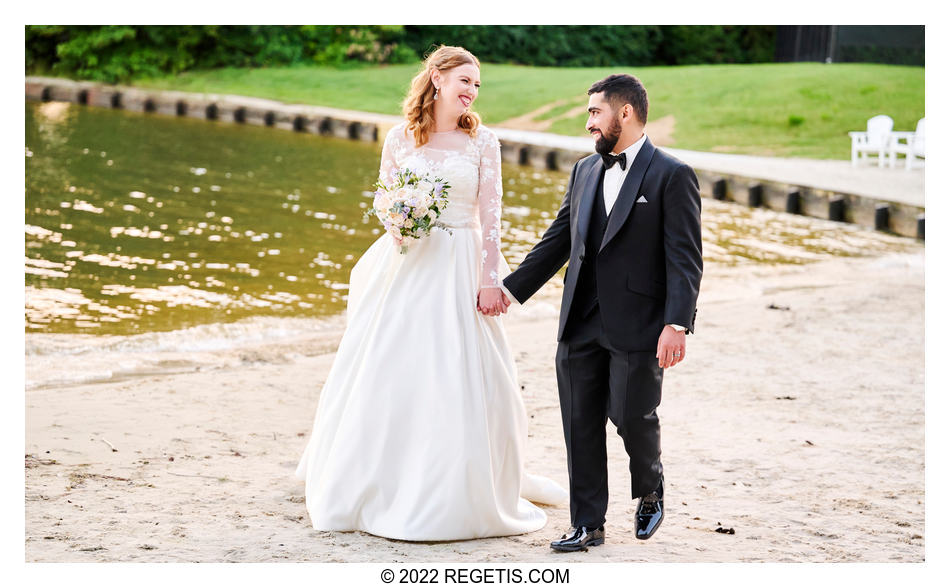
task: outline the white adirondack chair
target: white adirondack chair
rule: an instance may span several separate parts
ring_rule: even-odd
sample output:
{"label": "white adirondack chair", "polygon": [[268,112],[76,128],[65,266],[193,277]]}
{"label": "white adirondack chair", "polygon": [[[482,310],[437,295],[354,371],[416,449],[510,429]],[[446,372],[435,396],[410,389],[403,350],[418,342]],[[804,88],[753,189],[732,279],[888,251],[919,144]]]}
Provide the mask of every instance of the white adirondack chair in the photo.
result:
{"label": "white adirondack chair", "polygon": [[867,132],[849,132],[852,142],[852,165],[856,166],[859,161],[868,161],[868,153],[877,153],[879,167],[884,167],[885,159],[889,154],[891,139],[891,132],[893,128],[893,119],[886,115],[878,115],[867,120]]}
{"label": "white adirondack chair", "polygon": [[[905,165],[907,170],[911,170],[915,167],[923,167],[925,159],[925,119],[923,118],[918,121],[915,132],[893,132],[889,158],[889,163],[890,167],[896,167],[897,163],[897,155],[902,153],[905,157]],[[916,160],[921,157],[921,161]]]}

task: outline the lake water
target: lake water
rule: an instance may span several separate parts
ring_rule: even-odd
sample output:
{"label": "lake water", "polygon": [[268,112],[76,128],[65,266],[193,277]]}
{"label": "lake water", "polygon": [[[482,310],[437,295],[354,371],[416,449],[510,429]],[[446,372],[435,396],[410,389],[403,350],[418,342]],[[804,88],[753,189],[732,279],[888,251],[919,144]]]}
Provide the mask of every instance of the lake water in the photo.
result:
{"label": "lake water", "polygon": [[[26,187],[25,214],[26,332],[46,334],[129,335],[174,331],[198,326],[235,324],[245,319],[309,319],[338,315],[345,307],[350,268],[381,231],[375,222],[363,220],[379,164],[379,145],[264,128],[49,102],[26,104]],[[918,247],[911,241],[841,224],[703,200],[704,257],[709,264],[805,263],[837,255],[866,255]],[[568,174],[504,165],[503,250],[510,263],[516,265],[549,225],[563,196]]]}

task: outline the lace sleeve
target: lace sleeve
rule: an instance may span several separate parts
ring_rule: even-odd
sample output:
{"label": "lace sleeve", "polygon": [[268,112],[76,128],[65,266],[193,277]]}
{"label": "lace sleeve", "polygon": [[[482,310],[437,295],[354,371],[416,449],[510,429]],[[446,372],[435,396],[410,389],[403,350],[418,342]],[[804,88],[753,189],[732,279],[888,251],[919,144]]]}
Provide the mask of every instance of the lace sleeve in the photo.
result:
{"label": "lace sleeve", "polygon": [[382,182],[388,184],[392,181],[391,172],[397,168],[396,157],[398,135],[397,137],[398,129],[402,126],[400,125],[391,129],[387,134],[384,140],[379,171],[379,177]]}
{"label": "lace sleeve", "polygon": [[480,160],[479,165],[479,184],[477,197],[482,233],[482,251],[481,255],[482,265],[480,283],[482,288],[496,288],[502,286],[498,271],[501,253],[500,225],[502,209],[502,198],[503,188],[501,174],[501,164],[500,145],[496,135],[488,129],[481,127],[479,133]]}

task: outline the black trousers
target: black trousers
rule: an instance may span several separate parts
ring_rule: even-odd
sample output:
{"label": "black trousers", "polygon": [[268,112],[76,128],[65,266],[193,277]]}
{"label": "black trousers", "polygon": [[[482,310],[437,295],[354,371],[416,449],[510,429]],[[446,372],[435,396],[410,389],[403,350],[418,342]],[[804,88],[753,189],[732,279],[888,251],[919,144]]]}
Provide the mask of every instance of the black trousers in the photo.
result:
{"label": "black trousers", "polygon": [[600,310],[597,305],[586,318],[570,323],[557,349],[556,367],[563,427],[567,450],[570,490],[571,526],[599,527],[604,524],[608,501],[606,426],[608,418],[613,422],[628,454],[631,479],[631,494],[634,499],[647,495],[658,487],[662,473],[660,458],[660,430],[656,409],[660,402],[663,371],[659,366],[654,351],[628,352],[614,349],[605,337]]}

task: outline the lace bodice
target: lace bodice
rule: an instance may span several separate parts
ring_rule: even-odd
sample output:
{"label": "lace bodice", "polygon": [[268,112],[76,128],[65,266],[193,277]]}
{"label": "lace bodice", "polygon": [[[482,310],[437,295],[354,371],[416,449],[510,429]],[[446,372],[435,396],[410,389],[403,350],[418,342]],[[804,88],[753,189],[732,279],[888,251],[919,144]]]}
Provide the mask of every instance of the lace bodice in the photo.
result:
{"label": "lace bodice", "polygon": [[500,226],[502,190],[500,145],[496,135],[484,126],[479,126],[474,138],[459,130],[440,133],[431,133],[428,143],[416,149],[414,137],[404,131],[408,123],[404,122],[391,129],[385,138],[380,167],[380,177],[384,183],[390,182],[390,173],[396,169],[412,168],[441,177],[450,183],[449,203],[439,218],[440,222],[451,228],[481,228],[482,236],[481,273],[480,280],[481,288],[501,286],[497,269],[501,258]]}

